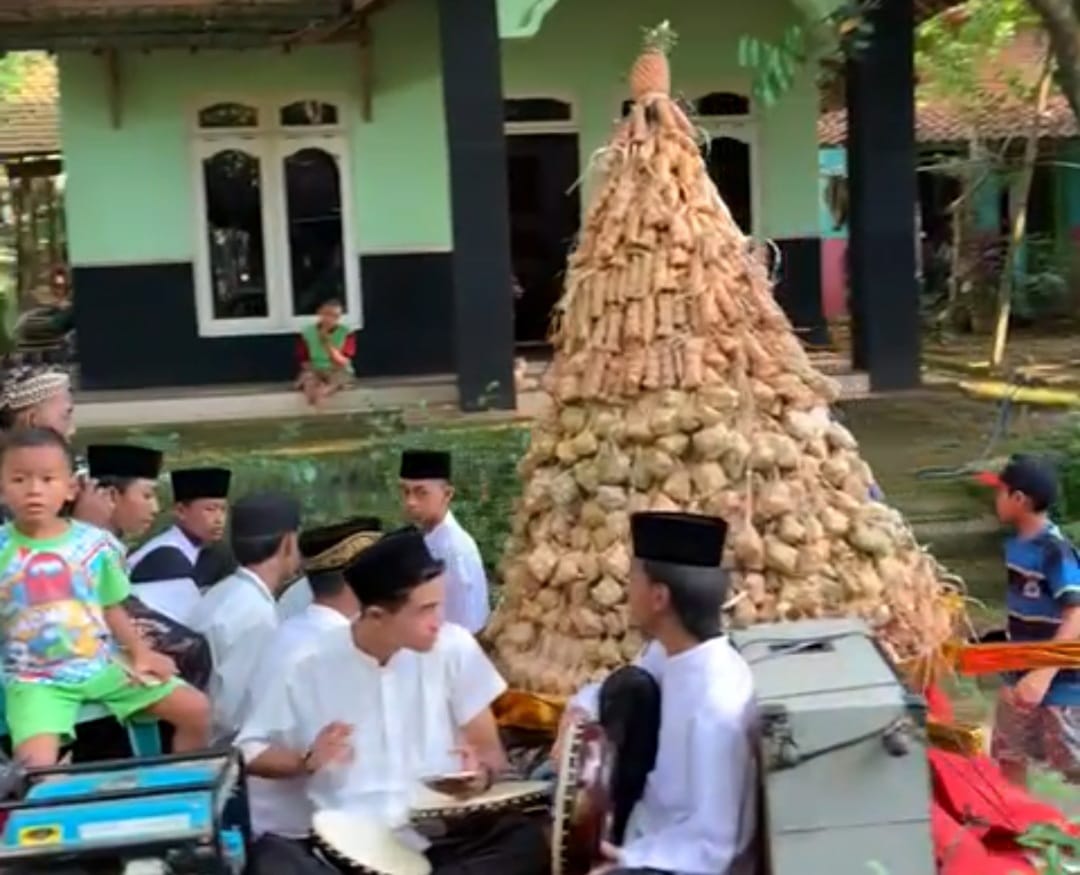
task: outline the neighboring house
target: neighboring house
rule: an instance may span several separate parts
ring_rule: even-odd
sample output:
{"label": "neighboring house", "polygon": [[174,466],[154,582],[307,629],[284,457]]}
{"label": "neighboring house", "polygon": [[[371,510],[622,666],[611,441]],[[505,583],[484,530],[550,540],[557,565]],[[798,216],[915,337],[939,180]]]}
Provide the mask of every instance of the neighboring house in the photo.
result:
{"label": "neighboring house", "polygon": [[40,53],[28,53],[19,65],[20,74],[15,85],[9,93],[0,94],[0,164],[27,159],[55,157],[60,151],[60,141],[58,117],[58,87],[56,66],[48,56]]}
{"label": "neighboring house", "polygon": [[[82,385],[90,389],[286,380],[293,374],[292,338],[325,296],[340,296],[359,335],[355,370],[362,377],[455,373],[465,406],[495,386],[495,405],[512,403],[513,343],[541,340],[582,208],[578,185],[617,121],[643,26],[667,16],[681,37],[673,61],[675,88],[696,106],[710,141],[709,167],[745,230],[777,242],[782,255],[779,297],[799,327],[814,337],[821,331],[815,76],[811,70],[768,112],[750,102],[748,73],[737,62],[741,34],[771,35],[836,5],[835,0],[668,0],[235,0],[6,0],[0,7],[0,50],[45,48],[58,54],[67,215]],[[894,65],[865,65],[860,72],[874,91],[904,96],[905,82],[887,80]],[[912,0],[885,0],[886,14],[911,21]],[[525,291],[514,303],[511,269]]]}
{"label": "neighboring house", "polygon": [[57,70],[54,61],[44,53],[34,52],[18,56],[15,60],[18,75],[10,89],[0,95],[0,228],[14,250],[14,285],[23,304],[28,305],[31,293],[48,290],[54,270],[62,266],[64,259],[62,189],[60,149]]}
{"label": "neighboring house", "polygon": [[[1041,33],[1023,33],[1002,51],[992,73],[987,75],[982,98],[957,106],[934,93],[932,71],[921,73],[916,105],[916,133],[919,161],[925,166],[967,156],[972,137],[996,151],[1009,139],[1017,153],[1032,124],[1032,103],[1021,100],[1001,82],[1032,80],[1042,67],[1046,47]],[[1040,122],[1040,156],[1030,193],[1027,233],[1053,240],[1061,252],[1080,240],[1080,129],[1065,97],[1055,87]],[[823,113],[818,122],[819,160],[819,226],[822,237],[822,300],[826,319],[835,319],[847,312],[846,266],[848,230],[846,208],[846,110],[838,109]],[[941,174],[920,173],[920,229],[924,256],[943,243],[948,246],[951,231],[946,206],[959,195],[959,187]],[[1011,203],[1008,180],[999,174],[983,179],[974,197],[974,230],[995,238],[1007,233]]]}

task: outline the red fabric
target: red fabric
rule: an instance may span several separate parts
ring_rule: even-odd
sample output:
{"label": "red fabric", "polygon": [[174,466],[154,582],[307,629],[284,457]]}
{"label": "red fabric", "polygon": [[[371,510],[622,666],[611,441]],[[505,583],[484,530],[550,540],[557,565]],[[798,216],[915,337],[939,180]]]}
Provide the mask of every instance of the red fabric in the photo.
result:
{"label": "red fabric", "polygon": [[[1027,861],[1016,839],[1036,824],[1055,824],[1074,831],[1062,813],[1050,805],[1036,801],[1025,791],[1010,784],[992,760],[987,756],[969,757],[930,748],[928,755],[932,785],[931,827],[939,875],[1035,875],[1037,870]],[[952,705],[939,689],[932,687],[925,692],[930,715],[939,720],[952,720]]]}

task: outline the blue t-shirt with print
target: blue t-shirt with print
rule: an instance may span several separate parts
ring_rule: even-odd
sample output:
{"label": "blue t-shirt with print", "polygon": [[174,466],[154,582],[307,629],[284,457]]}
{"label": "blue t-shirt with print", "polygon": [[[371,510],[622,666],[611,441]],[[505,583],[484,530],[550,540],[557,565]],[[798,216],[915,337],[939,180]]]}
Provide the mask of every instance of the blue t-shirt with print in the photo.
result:
{"label": "blue t-shirt with print", "polygon": [[[1026,538],[1014,536],[1007,540],[1005,550],[1008,584],[1006,599],[1009,639],[1018,642],[1048,641],[1057,633],[1066,607],[1080,606],[1080,560],[1074,547],[1053,523],[1049,523],[1039,535]],[[1067,706],[1080,706],[1080,670],[1062,669],[1057,672],[1044,702],[1048,705]],[[1019,676],[1014,674],[1006,679],[1012,684]]]}

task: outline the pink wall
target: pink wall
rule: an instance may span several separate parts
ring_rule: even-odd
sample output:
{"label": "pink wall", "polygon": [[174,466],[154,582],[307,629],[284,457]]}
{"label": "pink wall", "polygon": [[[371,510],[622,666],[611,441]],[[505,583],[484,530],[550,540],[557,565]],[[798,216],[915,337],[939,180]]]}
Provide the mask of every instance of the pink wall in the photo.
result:
{"label": "pink wall", "polygon": [[847,290],[845,265],[847,241],[844,237],[823,238],[821,242],[822,286],[822,304],[825,320],[830,321],[847,315]]}

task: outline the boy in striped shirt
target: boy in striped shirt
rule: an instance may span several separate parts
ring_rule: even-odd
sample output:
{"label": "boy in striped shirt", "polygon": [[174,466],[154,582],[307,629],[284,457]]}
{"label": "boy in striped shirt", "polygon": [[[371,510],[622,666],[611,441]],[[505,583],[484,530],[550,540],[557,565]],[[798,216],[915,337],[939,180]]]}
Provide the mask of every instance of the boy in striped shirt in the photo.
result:
{"label": "boy in striped shirt", "polygon": [[[1080,562],[1075,548],[1048,517],[1049,510],[1058,497],[1057,476],[1049,466],[1030,456],[1014,456],[1000,473],[983,473],[979,481],[995,489],[995,509],[1000,521],[1013,530],[1005,545],[1007,576],[1006,604],[1008,637],[1014,642],[1069,641],[1080,639]],[[1047,668],[1006,675],[996,710],[991,752],[1010,781],[1024,787],[1029,762],[1046,762],[1072,783],[1080,782],[1080,670]]]}

